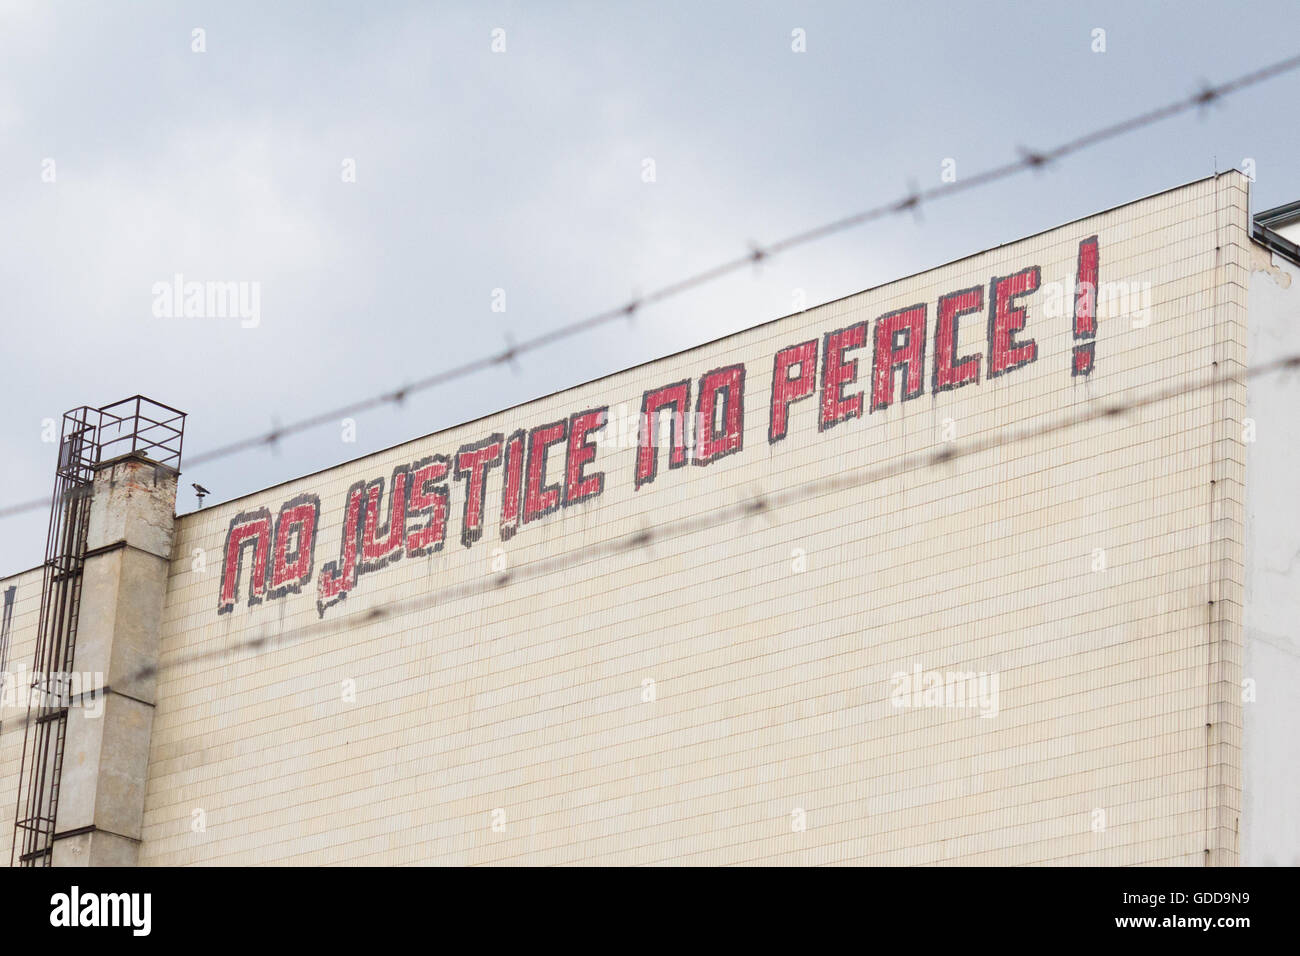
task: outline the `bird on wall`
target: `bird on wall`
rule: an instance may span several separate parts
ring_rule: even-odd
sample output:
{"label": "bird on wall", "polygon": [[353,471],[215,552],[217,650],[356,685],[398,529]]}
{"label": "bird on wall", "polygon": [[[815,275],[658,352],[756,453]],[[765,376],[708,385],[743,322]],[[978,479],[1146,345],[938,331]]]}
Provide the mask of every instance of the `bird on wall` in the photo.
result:
{"label": "bird on wall", "polygon": [[198,507],[200,510],[203,506],[203,500],[206,495],[210,494],[210,491],[201,485],[196,483],[192,483],[192,486],[196,494],[198,501]]}

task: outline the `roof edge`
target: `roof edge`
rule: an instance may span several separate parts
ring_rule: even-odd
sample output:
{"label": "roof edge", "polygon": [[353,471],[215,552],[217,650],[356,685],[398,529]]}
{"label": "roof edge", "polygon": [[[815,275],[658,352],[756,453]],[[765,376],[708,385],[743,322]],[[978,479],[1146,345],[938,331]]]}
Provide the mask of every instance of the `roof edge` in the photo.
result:
{"label": "roof edge", "polygon": [[830,305],[939,270],[996,250],[1031,240],[1056,230],[1145,201],[1233,174],[1246,178],[1244,174],[1235,168],[1217,172],[1117,204],[935,265],[906,275],[896,277],[869,287],[812,305],[801,311],[784,314],[669,353],[616,369],[596,377],[461,421],[449,424],[437,429],[310,472],[304,473],[262,488],[176,516],[180,519],[266,493],[275,489],[400,448],[405,445],[434,438],[440,434],[519,409],[539,401],[592,385],[625,373],[671,359],[716,344],[824,306]]}

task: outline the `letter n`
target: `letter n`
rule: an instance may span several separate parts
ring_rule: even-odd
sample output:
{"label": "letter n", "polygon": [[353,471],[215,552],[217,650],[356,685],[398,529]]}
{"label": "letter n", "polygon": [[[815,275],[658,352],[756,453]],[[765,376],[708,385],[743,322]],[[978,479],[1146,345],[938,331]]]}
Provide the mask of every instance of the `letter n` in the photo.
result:
{"label": "letter n", "polygon": [[655,480],[658,468],[658,446],[657,437],[659,414],[665,410],[671,410],[671,446],[667,467],[674,469],[687,465],[687,448],[686,421],[690,405],[690,380],[685,380],[647,391],[643,395],[639,435],[639,442],[634,487],[638,488]]}
{"label": "letter n", "polygon": [[271,516],[268,509],[262,508],[254,511],[238,513],[231,521],[225,543],[218,614],[231,612],[239,599],[239,580],[241,576],[243,555],[246,549],[252,549],[251,574],[248,604],[253,606],[261,602],[266,591],[268,576],[268,559],[271,541]]}

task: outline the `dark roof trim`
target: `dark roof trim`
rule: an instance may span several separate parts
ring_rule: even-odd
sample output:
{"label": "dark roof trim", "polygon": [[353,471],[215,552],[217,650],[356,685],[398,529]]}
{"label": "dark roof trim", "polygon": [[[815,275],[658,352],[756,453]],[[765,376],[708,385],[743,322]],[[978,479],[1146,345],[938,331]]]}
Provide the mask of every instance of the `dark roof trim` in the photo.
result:
{"label": "dark roof trim", "polygon": [[1290,203],[1257,213],[1253,220],[1255,224],[1275,230],[1300,220],[1300,199]]}
{"label": "dark roof trim", "polygon": [[1287,226],[1300,220],[1300,200],[1257,213],[1251,221],[1251,238],[1294,264],[1300,265],[1300,247],[1295,242],[1284,237],[1274,230]]}

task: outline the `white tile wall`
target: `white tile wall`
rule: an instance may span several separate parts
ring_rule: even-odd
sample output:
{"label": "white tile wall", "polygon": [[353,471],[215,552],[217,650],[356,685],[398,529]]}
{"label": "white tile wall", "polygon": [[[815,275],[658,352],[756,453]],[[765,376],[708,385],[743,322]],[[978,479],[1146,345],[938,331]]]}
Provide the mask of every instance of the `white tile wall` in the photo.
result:
{"label": "white tile wall", "polygon": [[[949,418],[959,443],[1010,439],[1019,431],[1245,364],[1246,180],[1231,175],[1192,184],[661,360],[180,520],[168,599],[141,859],[148,864],[568,863],[1191,864],[1235,862],[1241,708],[1232,689],[1240,659],[1242,451],[1233,437],[1245,401],[1242,386],[1223,384],[1132,413],[1079,425],[696,531],[670,528],[752,497],[938,450]],[[188,658],[317,621],[315,579],[338,552],[347,487],[434,453],[604,404],[636,413],[647,388],[705,373],[736,361],[746,365],[744,451],[703,468],[660,469],[655,482],[633,491],[634,448],[602,447],[593,466],[607,473],[604,495],[498,538],[502,469],[491,472],[485,536],[468,551],[458,541],[464,484],[454,481],[446,549],[366,575],[324,624],[448,588],[491,583],[494,555],[520,576],[514,582],[378,621],[333,628],[257,652]],[[936,298],[1038,264],[1044,282],[1073,283],[1079,241],[1099,235],[1101,282],[1150,283],[1150,323],[1103,315],[1091,377],[1071,378],[1071,314],[1045,315],[1045,290],[1025,298],[1036,363],[977,385],[930,396]],[[924,396],[818,433],[816,398],[792,405],[789,438],[772,447],[765,439],[775,351],[922,300],[930,305]],[[304,491],[321,496],[314,578],[304,593],[217,615],[223,541],[237,511],[279,505]],[[1000,712],[891,706],[891,674],[913,669],[997,672]],[[963,319],[958,354],[987,353],[985,314]],[[600,546],[650,528],[658,532],[649,546],[612,554]],[[0,796],[13,790],[9,734],[0,749]],[[870,395],[871,333],[856,384]],[[531,578],[527,569],[561,556],[570,566]],[[206,571],[191,570],[194,549],[206,552]],[[1092,572],[1095,549],[1105,549],[1106,570]],[[355,681],[356,702],[343,700],[342,682]]]}

